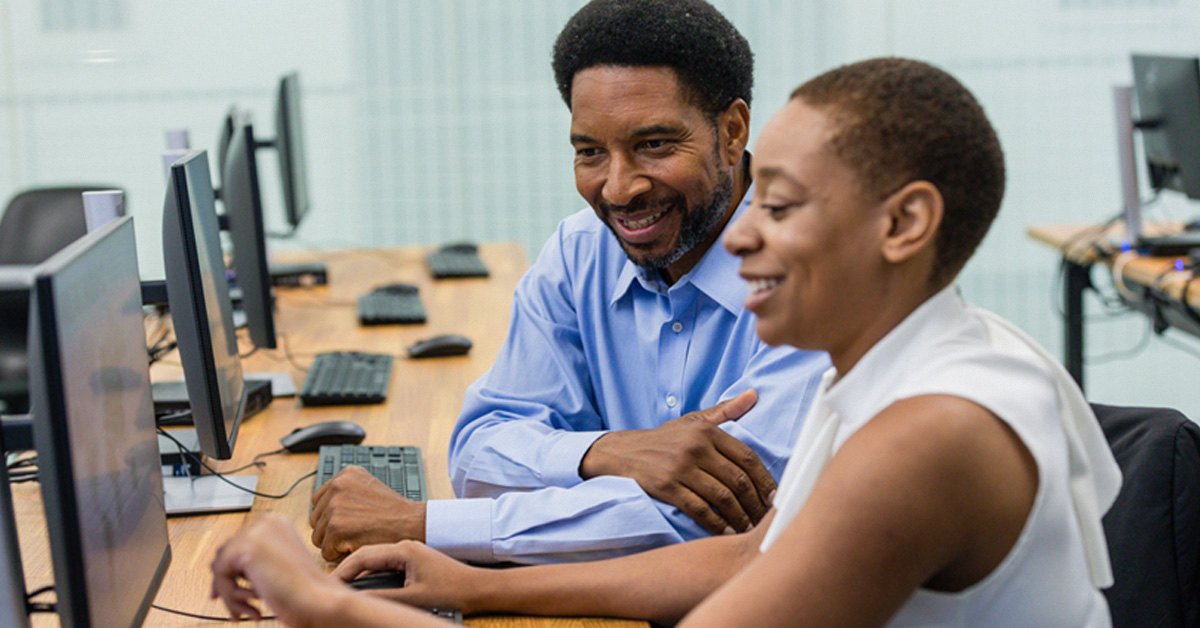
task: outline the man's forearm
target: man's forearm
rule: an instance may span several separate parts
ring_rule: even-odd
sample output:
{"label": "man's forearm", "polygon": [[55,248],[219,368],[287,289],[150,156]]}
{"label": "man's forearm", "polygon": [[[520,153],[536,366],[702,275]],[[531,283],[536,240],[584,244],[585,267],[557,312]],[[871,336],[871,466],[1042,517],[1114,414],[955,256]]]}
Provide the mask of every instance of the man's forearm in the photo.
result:
{"label": "man's forearm", "polygon": [[486,582],[480,583],[469,606],[474,611],[501,612],[542,615],[574,615],[619,617],[650,620],[665,624],[673,624],[735,574],[757,554],[761,535],[756,531],[740,535],[719,536],[666,547],[638,554],[594,563],[553,565],[478,572]]}

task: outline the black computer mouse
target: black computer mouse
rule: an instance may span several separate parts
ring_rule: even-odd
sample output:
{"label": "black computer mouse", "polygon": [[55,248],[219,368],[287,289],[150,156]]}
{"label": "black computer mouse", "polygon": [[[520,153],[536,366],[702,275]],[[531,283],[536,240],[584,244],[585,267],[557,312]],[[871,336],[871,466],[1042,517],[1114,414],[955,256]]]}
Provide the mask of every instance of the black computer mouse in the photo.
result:
{"label": "black computer mouse", "polygon": [[378,286],[373,289],[373,292],[386,292],[399,295],[417,294],[419,290],[417,285],[406,283],[392,283]]}
{"label": "black computer mouse", "polygon": [[447,334],[432,337],[417,342],[407,348],[408,355],[412,358],[423,358],[465,355],[474,344],[468,339],[460,335]]}
{"label": "black computer mouse", "polygon": [[347,584],[353,588],[361,590],[392,589],[401,588],[405,585],[405,571],[382,571],[364,575],[347,582]]}
{"label": "black computer mouse", "polygon": [[357,444],[362,442],[366,434],[362,427],[354,423],[346,421],[331,421],[311,425],[297,429],[280,440],[281,445],[290,453],[302,453],[318,451],[321,445]]}

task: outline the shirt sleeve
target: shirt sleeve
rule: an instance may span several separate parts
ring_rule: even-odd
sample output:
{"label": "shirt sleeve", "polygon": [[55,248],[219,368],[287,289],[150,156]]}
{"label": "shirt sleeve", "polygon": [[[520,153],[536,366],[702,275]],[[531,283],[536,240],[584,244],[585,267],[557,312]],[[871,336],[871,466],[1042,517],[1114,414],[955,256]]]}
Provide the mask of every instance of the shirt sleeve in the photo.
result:
{"label": "shirt sleeve", "polygon": [[583,456],[606,426],[596,409],[592,383],[571,296],[571,274],[562,252],[563,226],[550,241],[516,288],[508,335],[492,368],[469,388],[450,442],[449,466],[453,488],[458,497],[495,497],[513,491],[524,491],[551,486],[569,487],[582,482],[577,470]]}
{"label": "shirt sleeve", "polygon": [[[459,559],[481,562],[505,561],[530,564],[604,559],[707,536],[706,530],[677,508],[650,498],[633,479],[609,476],[580,481],[577,470],[579,461],[600,430],[568,435],[548,424],[534,421],[503,444],[514,451],[496,464],[516,459],[523,462],[513,469],[487,468],[491,482],[480,482],[478,454],[465,489],[476,499],[430,501],[427,507],[426,543]],[[759,393],[759,403],[741,419],[723,424],[724,429],[753,448],[778,480],[828,360],[824,355],[784,348],[772,348],[760,343],[742,377],[726,389],[721,399],[730,398],[751,387]],[[538,456],[526,452],[541,449],[542,456],[566,456],[572,481],[556,486],[537,485],[535,468],[550,469],[562,461],[549,460],[538,465]],[[541,445],[530,439],[536,436],[550,443]],[[506,491],[500,485],[503,481],[516,489]],[[461,491],[456,468],[456,489]]]}

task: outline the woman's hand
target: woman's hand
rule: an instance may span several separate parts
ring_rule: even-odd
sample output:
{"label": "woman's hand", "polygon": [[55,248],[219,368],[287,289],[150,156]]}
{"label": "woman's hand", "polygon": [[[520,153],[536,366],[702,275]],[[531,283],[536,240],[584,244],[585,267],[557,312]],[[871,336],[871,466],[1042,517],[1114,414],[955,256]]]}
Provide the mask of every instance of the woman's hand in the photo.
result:
{"label": "woman's hand", "polygon": [[270,515],[248,525],[227,541],[218,551],[212,565],[213,577],[211,597],[221,599],[229,610],[232,619],[238,620],[244,617],[259,620],[263,613],[252,602],[257,599],[267,604],[282,622],[290,626],[307,626],[319,623],[327,610],[336,607],[341,599],[353,591],[323,572],[307,547],[298,536],[292,523],[279,515]]}
{"label": "woman's hand", "polygon": [[504,570],[488,570],[468,566],[417,541],[403,541],[398,543],[366,546],[352,553],[334,570],[333,575],[346,582],[366,573],[386,571],[401,571],[405,573],[404,588],[374,590],[370,592],[390,599],[425,608],[458,609],[466,614],[475,611],[478,605],[474,603],[485,591],[484,586],[493,582]]}

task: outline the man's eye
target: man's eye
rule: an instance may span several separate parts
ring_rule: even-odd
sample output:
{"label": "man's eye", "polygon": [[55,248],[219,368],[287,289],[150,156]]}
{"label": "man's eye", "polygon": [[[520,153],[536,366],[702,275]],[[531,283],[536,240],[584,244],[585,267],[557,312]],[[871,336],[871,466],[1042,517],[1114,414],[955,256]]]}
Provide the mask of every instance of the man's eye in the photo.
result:
{"label": "man's eye", "polygon": [[590,158],[594,157],[599,154],[599,149],[587,147],[583,148],[576,149],[576,156],[583,158]]}
{"label": "man's eye", "polygon": [[642,147],[651,150],[659,150],[668,146],[670,142],[665,139],[651,139],[642,142]]}

